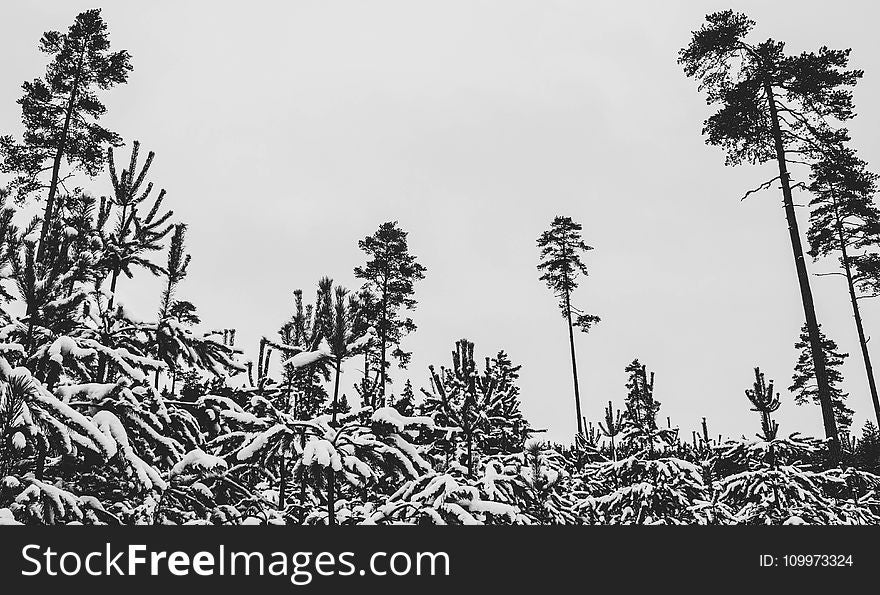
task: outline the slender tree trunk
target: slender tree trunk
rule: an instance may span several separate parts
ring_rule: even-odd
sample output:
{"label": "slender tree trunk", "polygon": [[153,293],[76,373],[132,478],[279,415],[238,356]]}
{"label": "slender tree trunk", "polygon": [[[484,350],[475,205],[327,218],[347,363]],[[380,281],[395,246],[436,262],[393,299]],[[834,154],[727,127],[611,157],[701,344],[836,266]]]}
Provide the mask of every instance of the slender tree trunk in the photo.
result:
{"label": "slender tree trunk", "polygon": [[826,437],[830,442],[830,454],[833,463],[839,462],[840,446],[825,364],[825,357],[821,344],[819,327],[804,257],[792,196],[777,108],[772,88],[768,82],[764,86],[769,108],[772,132],[783,195],[784,206],[800,289],[808,332],[811,352],[817,384]]}
{"label": "slender tree trunk", "polygon": [[[569,336],[574,392],[574,396],[576,409],[577,429],[578,435],[583,435],[583,426],[578,381],[574,337],[571,313],[569,275],[569,271],[564,271],[564,288],[565,312]],[[568,258],[566,241],[563,239],[562,247],[563,261]]]}
{"label": "slender tree trunk", "polygon": [[278,509],[282,511],[285,509],[286,494],[287,476],[286,446],[282,443],[280,451],[279,485]]}
{"label": "slender tree trunk", "polygon": [[[363,396],[368,398],[372,401],[372,395],[370,390],[369,392],[369,354],[366,350],[364,353],[364,378],[362,386]],[[368,402],[364,402],[365,406],[369,404]]]}
{"label": "slender tree trunk", "polygon": [[841,252],[841,258],[844,269],[855,322],[862,354],[872,400],[878,425],[880,428],[880,404],[874,375],[859,307],[855,290],[850,260],[843,232],[843,228],[835,198],[835,207],[836,223]]}
{"label": "slender tree trunk", "polygon": [[40,240],[36,260],[42,262],[46,249],[46,242],[51,222],[59,182],[60,166],[66,147],[69,131],[82,73],[86,44],[85,42],[80,50],[76,72],[65,112],[65,119],[55,152],[53,163],[52,173],[44,216],[41,229]]}
{"label": "slender tree trunk", "polygon": [[[299,495],[300,513],[299,517],[300,525],[304,525],[306,513],[305,509],[306,489],[306,475],[305,468],[301,474],[300,488]],[[305,447],[305,431],[303,430],[300,434],[301,449]]]}
{"label": "slender tree trunk", "polygon": [[335,428],[337,424],[338,396],[340,380],[342,358],[337,356],[334,386],[333,403],[332,424]]}
{"label": "slender tree trunk", "polygon": [[654,452],[654,446],[653,441],[656,424],[656,412],[653,406],[653,372],[651,378],[651,382],[649,385],[646,369],[646,365],[642,365],[641,372],[642,383],[641,394],[645,409],[644,422],[645,426],[649,460],[653,458]]}
{"label": "slender tree trunk", "polygon": [[[118,280],[121,271],[118,265],[113,268],[111,276],[110,296],[107,307],[107,315],[111,316],[114,306]],[[99,353],[98,377],[98,381],[103,383],[106,370],[107,358],[105,354]],[[126,206],[123,206],[121,217],[122,222],[126,222]],[[120,231],[119,241],[121,242],[125,232],[125,226]],[[157,369],[155,380],[155,388],[158,389],[158,377],[159,373]],[[109,335],[109,327],[106,330]]]}
{"label": "slender tree trunk", "polygon": [[112,311],[115,303],[115,296],[119,274],[120,272],[116,266],[113,271],[111,278],[110,297],[108,301],[108,305],[107,309],[108,313]]}
{"label": "slender tree trunk", "polygon": [[32,353],[34,349],[34,339],[33,335],[34,331],[34,313],[28,313],[28,321],[27,342],[26,340],[28,354]]}
{"label": "slender tree trunk", "polygon": [[336,525],[335,504],[335,472],[331,465],[327,470],[327,499],[328,521],[328,525]]}
{"label": "slender tree trunk", "polygon": [[574,396],[576,408],[577,426],[578,434],[583,434],[583,426],[581,412],[581,408],[578,381],[576,358],[573,329],[571,314],[569,293],[566,291],[565,299],[567,324],[569,333],[570,351],[572,368],[574,391]]}
{"label": "slender tree trunk", "polygon": [[[387,325],[388,316],[387,309],[388,305],[387,294],[387,275],[383,281],[382,308],[382,313],[380,335],[381,346],[380,347],[380,382],[379,393],[381,397],[381,403],[384,407],[386,377],[386,368],[387,364],[386,359]],[[376,403],[374,394],[373,403],[373,407],[375,410]]]}
{"label": "slender tree trunk", "polygon": [[473,476],[473,469],[472,446],[472,430],[469,430],[467,434],[467,460],[468,476],[471,477]]}
{"label": "slender tree trunk", "polygon": [[293,377],[292,375],[288,375],[286,386],[282,399],[282,411],[285,413],[289,413],[291,408],[290,405],[290,397],[292,389],[292,383]]}
{"label": "slender tree trunk", "polygon": [[46,458],[47,456],[47,446],[40,440],[37,452],[37,462],[35,472],[35,477],[40,480],[42,480],[44,476]]}

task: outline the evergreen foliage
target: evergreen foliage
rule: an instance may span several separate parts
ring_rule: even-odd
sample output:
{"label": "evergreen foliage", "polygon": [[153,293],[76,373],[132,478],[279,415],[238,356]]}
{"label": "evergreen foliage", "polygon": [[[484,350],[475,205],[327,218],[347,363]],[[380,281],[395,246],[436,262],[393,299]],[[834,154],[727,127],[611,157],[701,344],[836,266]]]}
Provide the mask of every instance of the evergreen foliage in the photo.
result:
{"label": "evergreen foliage", "polygon": [[[354,272],[365,285],[352,292],[325,276],[318,280],[312,304],[296,289],[291,317],[253,346],[256,361],[246,361],[231,327],[204,329],[203,311],[181,297],[189,271],[188,224],[176,219],[148,178],[153,152],[140,162],[140,142],[132,142],[127,168],[117,171],[113,151],[123,140],[97,123],[106,110],[97,93],[126,81],[130,68],[127,52],[111,52],[99,11],[86,11],[65,34],[47,32],[40,45],[52,58],[45,78],[24,85],[25,139],[1,138],[2,172],[13,177],[0,194],[0,524],[178,525],[603,524],[878,524],[880,514],[880,433],[871,421],[837,453],[833,431],[823,440],[781,433],[775,414],[786,402],[758,368],[745,396],[761,419],[752,438],[713,439],[706,420],[684,441],[670,419],[660,428],[654,374],[636,358],[625,369],[628,382],[597,424],[581,417],[573,329],[587,330],[599,319],[571,305],[572,294],[586,270],[580,224],[559,216],[539,239],[541,277],[557,298],[568,327],[579,430],[570,445],[539,441],[522,410],[524,400],[539,406],[553,394],[526,395],[519,384],[522,367],[504,349],[478,359],[473,341],[456,340],[450,361],[404,380],[398,395],[387,391],[391,359],[405,369],[412,355],[402,349],[403,338],[414,330],[415,286],[426,270],[409,251],[407,232],[391,221],[358,243],[368,260]],[[851,117],[850,87],[861,73],[845,70],[848,53],[828,49],[787,57],[780,43],[745,44],[752,22],[728,11],[712,15],[680,56],[689,75],[698,77],[719,109],[706,123],[707,140],[726,149],[729,163],[777,158],[779,140],[811,160],[811,253],[818,258],[856,250],[846,271],[851,291],[874,292],[878,284],[873,176],[846,146],[847,132],[828,123]],[[796,402],[830,400],[835,426],[849,427],[841,367],[845,356],[804,308],[808,319],[797,347],[801,351],[791,389]],[[119,279],[154,276],[161,286],[153,316],[141,320],[125,303],[134,286]],[[87,188],[101,189],[106,167],[112,192],[109,197],[59,183],[73,170],[87,175]],[[47,201],[43,217],[27,217],[28,197]],[[349,371],[356,380],[352,393],[343,385]],[[772,115],[781,105],[784,96],[787,116]]]}

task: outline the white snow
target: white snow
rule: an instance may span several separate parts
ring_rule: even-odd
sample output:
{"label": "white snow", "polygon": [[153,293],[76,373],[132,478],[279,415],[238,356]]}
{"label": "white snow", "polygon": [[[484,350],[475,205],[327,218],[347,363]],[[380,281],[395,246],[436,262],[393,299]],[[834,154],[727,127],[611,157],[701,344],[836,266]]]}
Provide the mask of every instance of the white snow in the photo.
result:
{"label": "white snow", "polygon": [[267,430],[259,434],[249,443],[237,452],[236,458],[240,461],[244,461],[250,459],[258,452],[264,449],[269,440],[278,433],[288,431],[287,427],[281,424],[277,424]]}
{"label": "white snow", "polygon": [[16,521],[12,513],[9,508],[0,508],[0,525],[22,525],[22,523]]}
{"label": "white snow", "polygon": [[187,469],[192,468],[192,470],[204,473],[207,472],[216,472],[226,470],[228,466],[225,460],[219,457],[205,453],[200,449],[194,449],[187,453],[172,469],[170,474],[173,477],[184,473]]}
{"label": "white snow", "polygon": [[407,426],[414,425],[423,425],[431,427],[434,425],[433,419],[425,416],[410,417],[400,414],[395,408],[388,406],[377,408],[370,418],[374,422],[382,422],[392,425],[399,431],[404,430]]}
{"label": "white snow", "polygon": [[283,361],[281,365],[290,365],[297,369],[303,367],[319,362],[332,356],[332,351],[326,339],[322,339],[317,350],[313,351],[306,351],[299,353],[288,359]]}
{"label": "white snow", "polygon": [[306,444],[302,456],[302,464],[306,466],[310,466],[314,464],[324,467],[330,467],[336,471],[342,470],[343,465],[339,454],[333,444],[327,440],[312,437]]}
{"label": "white snow", "polygon": [[48,349],[48,353],[49,359],[58,364],[63,364],[63,360],[64,356],[69,355],[77,359],[85,359],[95,356],[95,349],[85,349],[80,347],[75,340],[67,336],[60,336],[54,341]]}
{"label": "white snow", "polygon": [[20,451],[26,447],[26,439],[24,435],[20,432],[16,432],[13,436],[12,441],[13,446]]}
{"label": "white snow", "polygon": [[168,486],[155,468],[145,462],[135,453],[130,444],[126,430],[116,415],[109,411],[103,410],[94,415],[93,420],[100,430],[102,432],[113,439],[117,445],[117,453],[120,454],[143,488],[147,490],[155,489],[164,490]]}

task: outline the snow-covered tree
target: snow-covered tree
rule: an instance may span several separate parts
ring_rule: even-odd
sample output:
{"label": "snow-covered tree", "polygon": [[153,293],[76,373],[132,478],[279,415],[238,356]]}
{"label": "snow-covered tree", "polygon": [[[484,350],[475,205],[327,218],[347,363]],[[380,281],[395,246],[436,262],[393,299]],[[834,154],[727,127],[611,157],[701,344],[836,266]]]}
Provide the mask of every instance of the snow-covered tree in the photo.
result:
{"label": "snow-covered tree", "polygon": [[522,450],[530,428],[520,412],[519,390],[516,384],[519,368],[513,366],[503,351],[494,359],[486,358],[482,372],[479,371],[474,356],[474,343],[462,338],[456,344],[450,367],[441,366],[439,371],[433,366],[429,366],[431,381],[430,390],[422,389],[424,398],[417,408],[420,414],[433,417],[439,427],[434,436],[434,455],[442,454],[446,465],[453,461],[463,464],[471,476],[476,468],[477,458],[482,455],[507,454]]}

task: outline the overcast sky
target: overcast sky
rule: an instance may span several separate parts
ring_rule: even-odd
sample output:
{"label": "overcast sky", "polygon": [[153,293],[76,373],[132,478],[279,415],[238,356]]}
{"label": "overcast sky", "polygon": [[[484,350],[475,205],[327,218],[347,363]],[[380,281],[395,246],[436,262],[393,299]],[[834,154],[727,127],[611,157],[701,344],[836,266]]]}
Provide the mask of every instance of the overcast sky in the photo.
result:
{"label": "overcast sky", "polygon": [[[880,162],[880,70],[875,8],[865,2],[633,2],[517,1],[183,2],[102,2],[113,48],[127,48],[134,58],[130,83],[108,92],[106,125],[157,153],[150,179],[168,191],[168,203],[189,227],[190,273],[179,295],[196,303],[206,326],[238,328],[237,343],[252,355],[261,335],[273,336],[292,311],[292,290],[302,288],[311,300],[319,276],[356,288],[352,268],[364,262],[356,242],[390,219],[408,230],[410,249],[427,268],[427,278],[416,286],[418,331],[404,342],[415,353],[409,371],[394,373],[397,388],[407,376],[418,386],[427,386],[427,364],[447,364],[456,338],[468,337],[481,357],[505,349],[521,365],[524,411],[535,426],[549,429],[549,438],[568,441],[575,429],[567,332],[551,292],[538,280],[536,238],[559,213],[583,223],[590,271],[573,302],[603,319],[592,332],[577,337],[581,393],[586,417],[597,421],[608,399],[623,407],[625,366],[636,356],[656,373],[655,396],[686,438],[706,415],[711,434],[752,435],[760,426],[744,395],[758,364],[782,391],[781,432],[822,433],[818,406],[797,407],[788,392],[803,315],[779,192],[770,191],[740,203],[742,193],[774,175],[771,166],[726,168],[721,150],[705,145],[699,131],[710,109],[675,60],[707,12],[733,7],[757,20],[756,37],[786,40],[791,51],[852,46],[852,65],[867,72],[854,93],[859,115],[851,125],[855,145],[875,170]],[[93,5],[44,0],[3,4],[0,14],[0,133],[20,135],[20,84],[44,73],[45,59],[35,48],[43,30],[66,30],[77,13]],[[858,427],[873,414],[844,284],[839,277],[812,277],[819,318],[826,332],[851,354],[844,371]],[[148,317],[158,306],[158,283],[122,280],[119,285],[128,306]],[[878,303],[863,303],[867,333],[880,332]],[[109,181],[102,176],[88,186],[95,194],[110,193]],[[811,272],[834,270],[831,262],[810,265]]]}

